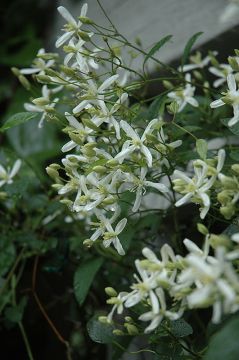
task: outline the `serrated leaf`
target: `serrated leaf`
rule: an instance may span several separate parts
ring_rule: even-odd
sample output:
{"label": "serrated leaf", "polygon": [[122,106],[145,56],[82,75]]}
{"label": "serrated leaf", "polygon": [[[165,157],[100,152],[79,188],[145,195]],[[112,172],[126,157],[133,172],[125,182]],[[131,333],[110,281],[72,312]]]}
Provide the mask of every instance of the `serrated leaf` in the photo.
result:
{"label": "serrated leaf", "polygon": [[238,342],[239,334],[239,316],[230,320],[216,333],[212,337],[209,343],[209,347],[203,359],[204,360],[237,360],[239,352],[239,340]]}
{"label": "serrated leaf", "polygon": [[83,303],[88,293],[90,287],[93,281],[96,274],[100,268],[103,263],[103,258],[98,258],[89,261],[79,266],[75,273],[74,278],[74,292],[77,300],[80,305]]}
{"label": "serrated leaf", "polygon": [[183,319],[177,319],[179,320],[172,321],[170,325],[170,330],[172,334],[176,337],[185,337],[191,335],[193,332],[193,330],[190,324],[189,324]]}
{"label": "serrated leaf", "polygon": [[198,153],[201,158],[201,159],[205,160],[207,156],[207,147],[208,149],[207,142],[203,139],[197,139],[196,144],[196,149]]}
{"label": "serrated leaf", "polygon": [[204,33],[203,32],[199,32],[195,34],[187,41],[186,46],[185,46],[181,62],[181,66],[183,67],[188,59],[190,52],[194,44],[198,38],[200,36]]}
{"label": "serrated leaf", "polygon": [[239,135],[239,122],[234,125],[230,127],[228,125],[228,122],[231,120],[228,118],[223,118],[225,119],[221,119],[221,121],[224,125],[228,126],[228,129],[234,134],[237,135]]}
{"label": "serrated leaf", "polygon": [[144,68],[146,61],[150,58],[163,46],[172,38],[172,35],[168,35],[166,36],[156,43],[151,49],[146,56],[144,60],[143,67]]}
{"label": "serrated leaf", "polygon": [[98,316],[93,316],[95,317],[91,318],[87,324],[87,330],[90,337],[93,341],[98,343],[105,344],[109,344],[118,338],[111,332],[115,329],[114,328],[111,324],[104,324],[98,321]]}
{"label": "serrated leaf", "polygon": [[3,125],[0,129],[2,132],[7,130],[11,128],[19,125],[25,123],[34,118],[38,115],[36,112],[21,112],[16,114],[15,114],[8,119]]}

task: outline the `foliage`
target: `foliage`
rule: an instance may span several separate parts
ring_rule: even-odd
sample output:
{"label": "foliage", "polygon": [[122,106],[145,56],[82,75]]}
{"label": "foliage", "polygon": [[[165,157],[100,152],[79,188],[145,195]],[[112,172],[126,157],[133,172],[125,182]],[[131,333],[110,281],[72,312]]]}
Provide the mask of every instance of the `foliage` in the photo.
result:
{"label": "foliage", "polygon": [[[62,48],[63,55],[34,49],[36,56],[31,66],[28,61],[29,52],[27,44],[19,52],[18,64],[10,56],[6,61],[21,84],[32,96],[26,101],[26,92],[17,89],[12,105],[1,119],[0,185],[1,236],[0,251],[0,327],[8,329],[19,328],[29,358],[34,359],[35,350],[28,338],[27,323],[37,323],[39,313],[57,340],[64,345],[68,360],[78,356],[83,359],[106,358],[106,351],[115,360],[125,353],[132,355],[146,353],[154,359],[190,359],[237,358],[237,313],[239,309],[238,249],[239,237],[238,225],[239,173],[238,155],[239,93],[237,87],[239,68],[238,49],[227,64],[220,64],[212,51],[204,59],[199,52],[190,56],[192,47],[201,33],[194,34],[185,45],[180,68],[176,69],[160,60],[160,54],[166,44],[170,46],[171,34],[162,38],[147,51],[126,39],[111,22],[109,28],[104,28],[87,17],[87,5],[84,4],[79,18],[74,18],[62,5],[57,9],[67,23],[56,43],[56,48]],[[145,94],[150,83],[157,80],[161,82],[163,90],[152,99],[146,99]],[[150,78],[149,66],[161,65],[158,79]],[[34,31],[27,29],[26,39],[35,43]],[[218,78],[211,85],[209,73],[215,74]],[[130,344],[138,343],[136,351],[132,351]],[[208,336],[212,327],[215,333]],[[56,316],[54,308],[60,309]]]}

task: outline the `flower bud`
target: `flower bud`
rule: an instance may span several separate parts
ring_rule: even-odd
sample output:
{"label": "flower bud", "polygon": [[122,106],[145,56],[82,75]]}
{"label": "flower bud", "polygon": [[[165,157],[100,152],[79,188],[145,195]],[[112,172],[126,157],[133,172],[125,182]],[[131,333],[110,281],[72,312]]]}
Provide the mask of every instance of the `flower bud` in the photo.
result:
{"label": "flower bud", "polygon": [[124,331],[118,329],[114,329],[112,333],[117,336],[122,336],[126,334],[123,332]]}
{"label": "flower bud", "polygon": [[31,89],[31,85],[30,83],[24,75],[19,75],[18,79],[23,86],[26,90],[30,90]]}
{"label": "flower bud", "polygon": [[233,164],[231,167],[233,171],[237,173],[239,176],[239,164]]}
{"label": "flower bud", "polygon": [[58,171],[50,166],[49,165],[46,169],[47,174],[52,178],[54,179],[59,177],[59,175]]}
{"label": "flower bud", "polygon": [[90,25],[94,24],[94,21],[87,17],[81,16],[78,17],[80,21],[84,24]]}
{"label": "flower bud", "polygon": [[208,230],[205,225],[204,225],[200,223],[197,224],[197,229],[201,234],[206,235],[209,233]]}
{"label": "flower bud", "polygon": [[232,218],[231,217],[235,214],[235,208],[231,205],[232,206],[228,205],[230,206],[224,206],[220,208],[220,212],[225,218],[226,219],[228,220]]}
{"label": "flower bud", "polygon": [[83,245],[88,248],[92,247],[93,243],[93,240],[89,239],[87,239],[83,241]]}
{"label": "flower bud", "polygon": [[106,287],[105,289],[105,293],[109,296],[112,297],[116,297],[117,295],[117,293],[114,288],[110,287]]}
{"label": "flower bud", "polygon": [[98,165],[99,166],[95,166],[91,169],[97,173],[102,174],[103,174],[107,171],[106,167]]}
{"label": "flower bud", "polygon": [[98,321],[104,324],[108,324],[108,320],[107,316],[99,316],[98,319]]}
{"label": "flower bud", "polygon": [[124,324],[124,325],[127,330],[128,334],[131,335],[137,335],[139,334],[139,330],[138,329],[135,325],[127,323]]}

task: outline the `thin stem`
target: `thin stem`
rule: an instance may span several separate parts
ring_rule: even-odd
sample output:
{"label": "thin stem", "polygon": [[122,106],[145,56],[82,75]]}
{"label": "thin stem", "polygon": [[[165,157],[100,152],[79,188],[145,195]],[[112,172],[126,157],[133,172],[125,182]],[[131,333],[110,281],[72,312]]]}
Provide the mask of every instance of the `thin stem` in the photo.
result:
{"label": "thin stem", "polygon": [[34,360],[34,359],[31,349],[28,339],[28,338],[23,325],[21,321],[17,323],[19,324],[18,325],[21,332],[22,336],[27,352],[28,356],[30,360]]}

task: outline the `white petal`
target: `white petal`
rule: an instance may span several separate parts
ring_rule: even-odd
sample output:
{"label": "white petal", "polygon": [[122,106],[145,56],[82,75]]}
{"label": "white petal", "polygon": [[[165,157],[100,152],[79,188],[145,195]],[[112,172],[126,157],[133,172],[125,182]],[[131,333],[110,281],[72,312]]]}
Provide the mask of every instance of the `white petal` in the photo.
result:
{"label": "white petal", "polygon": [[77,146],[77,144],[72,140],[71,140],[65,144],[61,149],[62,152],[67,152],[71,150]]}
{"label": "white petal", "polygon": [[112,83],[114,83],[119,76],[117,73],[116,75],[114,75],[104,81],[102,85],[98,88],[98,91],[99,93],[104,91],[106,89],[110,87]]}
{"label": "white petal", "polygon": [[175,203],[175,206],[178,207],[186,203],[190,200],[193,195],[192,193],[189,193],[187,194],[180,199]]}
{"label": "white petal", "polygon": [[58,38],[55,44],[56,48],[57,48],[61,47],[64,43],[70,39],[74,33],[72,30],[71,32],[67,32],[63,34],[63,35]]}
{"label": "white petal", "polygon": [[227,82],[229,90],[233,92],[236,91],[236,83],[235,78],[233,74],[228,74],[227,78]]}
{"label": "white petal", "polygon": [[58,11],[61,15],[67,22],[76,26],[77,26],[76,20],[73,17],[65,7],[61,6],[60,5],[57,9]]}
{"label": "white petal", "polygon": [[89,101],[88,100],[84,100],[74,108],[73,111],[74,114],[79,112],[85,108],[86,108],[86,107],[89,103]]}
{"label": "white petal", "polygon": [[14,164],[12,169],[9,175],[10,178],[14,177],[17,173],[19,170],[21,166],[21,162],[22,163],[20,159],[18,159]]}
{"label": "white petal", "polygon": [[220,99],[213,101],[210,105],[211,108],[215,108],[225,105],[225,103]]}
{"label": "white petal", "polygon": [[121,119],[120,124],[121,128],[125,131],[126,135],[134,140],[140,140],[139,136],[138,135],[133,129],[126,121],[122,120]]}
{"label": "white petal", "polygon": [[118,234],[122,232],[125,227],[127,223],[127,219],[126,218],[122,218],[124,219],[120,220],[115,229],[115,232]]}

